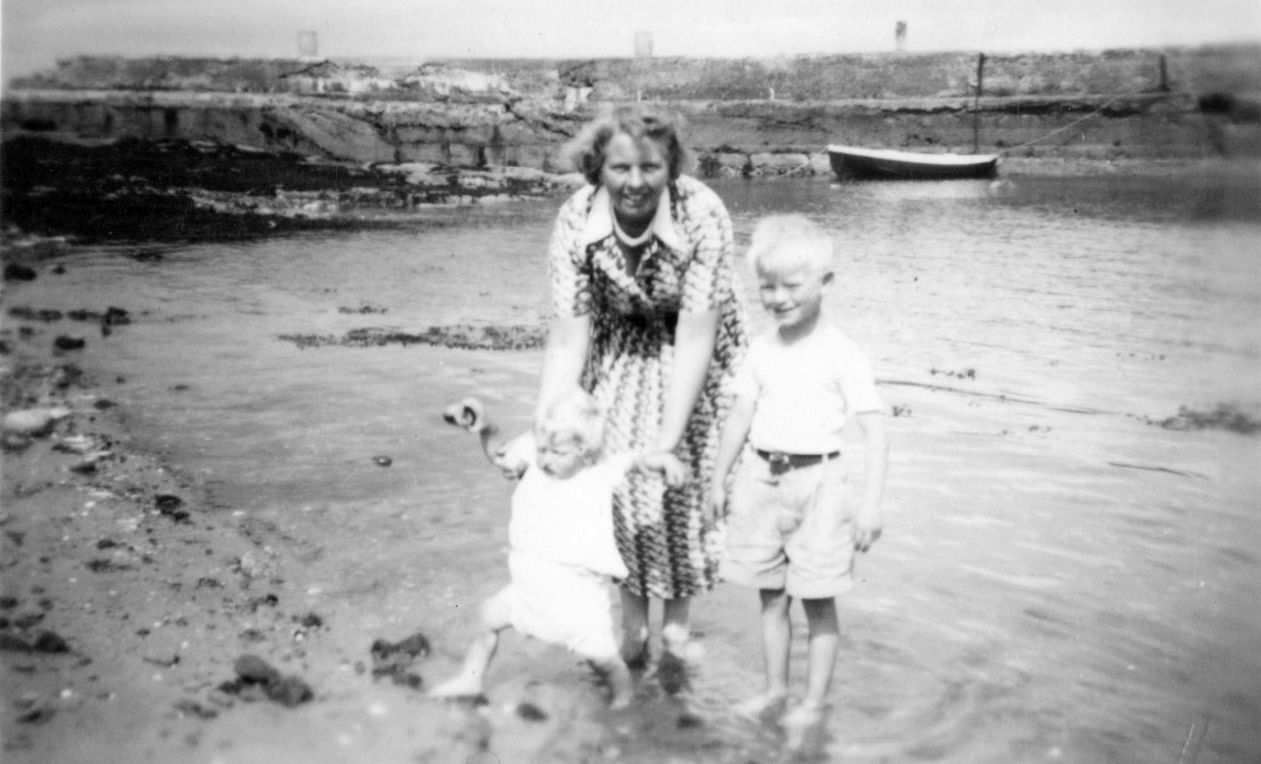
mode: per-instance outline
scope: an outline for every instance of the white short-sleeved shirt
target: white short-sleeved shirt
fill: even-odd
[[[623,479],[634,456],[620,455],[599,461],[565,480],[550,477],[533,462],[525,472],[512,498],[512,514],[509,525],[509,541],[512,551],[618,578],[624,578],[628,572],[617,549],[614,533],[612,501],[613,492]]]
[[[848,418],[854,414],[880,411],[883,407],[875,388],[874,376],[866,354],[838,328],[821,319],[814,332],[788,345],[775,328],[755,338],[736,382],[736,394],[754,399],[755,405],[748,440],[757,449],[803,454],[829,453],[841,449],[843,429]]]

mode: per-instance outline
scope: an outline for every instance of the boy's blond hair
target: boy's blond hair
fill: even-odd
[[[544,441],[572,441],[590,458],[598,457],[603,447],[604,433],[604,412],[594,397],[582,390],[576,389],[552,402],[545,410],[539,424],[538,438]]]
[[[754,229],[748,255],[751,264],[757,271],[781,272],[804,267],[816,272],[828,272],[832,270],[834,247],[832,239],[816,224],[800,214],[784,214],[765,217],[758,222]]]

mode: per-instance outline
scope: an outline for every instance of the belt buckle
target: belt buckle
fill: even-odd
[[[770,471],[772,475],[781,475],[791,470],[792,466],[791,458],[787,453],[781,452],[771,452],[768,456],[767,460],[770,467]]]

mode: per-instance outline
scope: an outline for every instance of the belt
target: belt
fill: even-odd
[[[840,450],[824,454],[798,454],[775,451],[766,451],[759,449],[755,449],[756,454],[768,463],[772,474],[782,474],[794,469],[811,466],[840,457]]]

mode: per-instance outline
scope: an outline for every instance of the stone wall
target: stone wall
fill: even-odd
[[[703,174],[771,174],[828,172],[823,150],[828,143],[924,150],[999,152],[1006,156],[1105,159],[1261,155],[1261,112],[1254,99],[1261,90],[1261,46],[1152,51],[990,56],[985,59],[983,97],[975,98],[978,56],[968,53],[917,55],[821,56],[774,59],[609,59],[589,61],[455,61],[390,69],[354,62],[83,58],[62,62],[55,71],[13,82],[0,104],[0,126],[6,136],[32,132],[78,140],[120,138],[202,141],[360,163],[432,163],[458,167],[521,166],[563,172],[556,149],[606,103],[642,99],[666,102],[686,118],[688,140]]]

